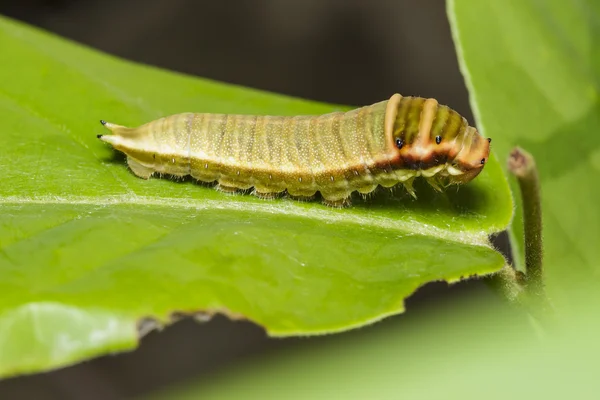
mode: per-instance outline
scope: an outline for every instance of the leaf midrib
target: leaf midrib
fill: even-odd
[[[99,207],[127,205],[131,206],[188,209],[193,209],[197,211],[214,210],[242,211],[247,212],[290,216],[322,221],[326,223],[346,223],[394,231],[412,235],[420,235],[457,243],[490,248],[487,231],[454,231],[446,230],[417,221],[404,221],[376,215],[359,215],[352,213],[334,212],[330,210],[314,208],[301,208],[291,203],[279,201],[276,205],[267,203],[234,202],[214,200],[204,200],[160,197],[140,196],[133,194],[124,195],[96,196],[42,196],[30,197],[14,196],[0,197],[0,206],[5,205],[67,205],[78,206],[87,205]]]

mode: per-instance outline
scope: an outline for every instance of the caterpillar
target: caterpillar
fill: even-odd
[[[129,168],[138,177],[148,179],[155,173],[177,176],[191,176],[199,181],[216,182],[215,188],[229,193],[253,189],[253,194],[261,198],[274,198],[285,192],[296,199],[312,199],[318,191],[326,205],[341,207],[349,205],[351,192],[357,191],[365,196],[380,186],[389,188],[401,183],[411,195],[416,198],[413,182],[416,177],[422,176],[438,191],[450,185],[468,183],[481,172],[489,156],[491,139],[486,139],[457,112],[431,98],[409,97],[394,94],[390,99],[349,111],[315,115],[287,116],[210,114],[206,113],[182,113],[158,119],[135,128],[129,128],[100,120],[113,134],[96,136],[126,155]]]

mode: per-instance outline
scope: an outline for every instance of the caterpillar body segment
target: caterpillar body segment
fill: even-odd
[[[480,173],[489,155],[489,139],[485,139],[456,112],[432,99],[395,95],[388,100],[345,112],[337,112],[316,116],[267,116],[191,113],[176,114],[153,121],[136,128],[129,128],[101,121],[113,134],[97,136],[127,155],[128,165],[135,175],[147,180],[154,173],[182,176],[190,175],[199,181],[216,182],[219,190],[232,191],[253,189],[254,194],[264,199],[276,198],[286,191],[292,198],[311,199],[319,191],[327,205],[340,206],[348,205],[350,194],[355,191],[367,196],[379,186],[392,187],[400,183],[415,197],[412,183],[416,177],[423,176],[437,191],[448,185],[469,182]]]

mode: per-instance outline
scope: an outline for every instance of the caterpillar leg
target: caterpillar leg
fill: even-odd
[[[337,189],[339,190],[321,191],[323,205],[324,204],[331,207],[341,208],[351,206],[351,201],[350,196],[352,191],[344,189]]]
[[[328,200],[324,198],[323,197],[322,203],[327,206],[335,208],[345,208],[351,206],[351,201],[350,196],[347,197],[342,199],[336,200]]]
[[[139,177],[143,179],[149,179],[155,171],[152,169],[144,166],[134,159],[130,157],[127,157],[127,162],[129,167],[134,174]]]
[[[377,187],[379,185],[375,184],[372,184],[368,185],[358,188],[357,191],[362,194],[365,195],[371,194]]]
[[[288,194],[289,197],[294,200],[302,202],[309,202],[314,200],[315,198],[315,194],[311,195],[294,195]]]
[[[366,201],[375,196],[375,193],[378,188],[378,184],[371,184],[358,188],[357,190],[363,201]]]
[[[403,182],[402,183],[407,192],[415,199],[417,199],[416,193],[413,187],[414,177]]]
[[[430,186],[432,186],[435,190],[439,192],[443,192],[443,190],[438,181],[435,177],[429,177],[431,178],[426,178],[426,179]]]
[[[253,190],[252,194],[261,199],[267,200],[271,200],[279,198],[281,196],[282,192],[260,192],[256,190]]]
[[[298,201],[302,201],[306,202],[314,199],[316,194],[316,190],[312,188],[308,187],[302,188],[294,187],[296,188],[288,188],[287,193],[290,198]]]
[[[224,185],[220,183],[218,183],[214,186],[215,190],[228,194],[236,194],[242,190],[236,187]]]

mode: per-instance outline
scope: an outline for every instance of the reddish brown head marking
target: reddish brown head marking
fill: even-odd
[[[389,102],[386,117],[386,128],[389,136],[395,145],[392,164],[395,170],[413,170],[420,174],[431,177],[436,175],[451,184],[466,183],[476,177],[481,171],[488,159],[491,139],[484,139],[475,128],[469,126],[466,120],[456,112],[443,105],[439,105],[436,100],[410,97],[392,97]]]
[[[466,130],[461,149],[451,163],[452,169],[449,168],[449,183],[454,184],[459,184],[466,183],[472,180],[481,172],[489,157],[490,147],[491,140],[483,138],[475,128],[470,127]],[[460,174],[455,172],[460,170]]]

